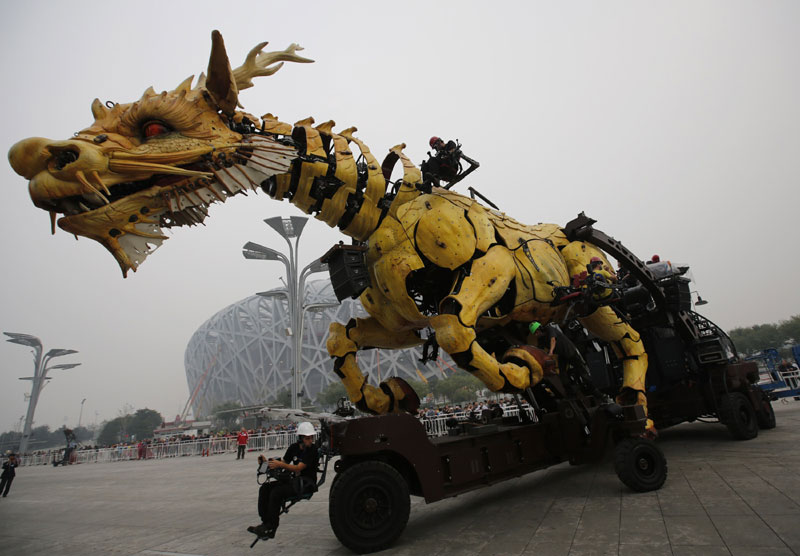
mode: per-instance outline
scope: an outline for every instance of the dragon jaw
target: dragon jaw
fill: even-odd
[[[19,142],[9,150],[9,161],[16,172],[29,180],[29,191],[34,204],[50,213],[52,233],[59,213],[58,226],[66,231],[98,241],[112,253],[125,275],[130,268],[134,270],[164,241],[163,228],[202,223],[207,216],[210,204],[258,187],[273,175],[286,172],[297,153],[293,146],[274,137],[251,134],[258,119],[235,109],[239,90],[252,86],[252,77],[273,74],[285,61],[312,62],[294,53],[301,48],[294,44],[283,51],[270,53],[260,52],[267,43],[258,44],[249,54],[241,67],[231,70],[221,36],[215,30],[212,34],[212,49],[207,78],[201,75],[195,87],[191,88],[193,77],[186,79],[176,89],[158,94],[149,87],[137,102],[105,106],[96,98],[91,107],[95,122],[66,142],[33,137]],[[270,122],[278,133],[286,131],[286,124],[268,120],[266,115],[263,127]]]

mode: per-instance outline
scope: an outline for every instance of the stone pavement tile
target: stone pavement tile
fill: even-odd
[[[621,482],[613,469],[609,467],[610,473],[598,464],[598,470],[588,493],[589,497],[605,497],[618,498],[623,490],[630,492]]]
[[[574,542],[569,551],[569,556],[618,556],[618,543],[582,543]]]
[[[746,502],[745,502],[737,496],[725,498],[707,498],[702,501],[703,506],[708,515],[713,516],[751,516],[755,517],[755,513]]]
[[[739,493],[745,501],[758,515],[778,515],[791,514],[800,515],[800,506],[775,489],[773,492],[757,492]]]
[[[445,543],[441,543],[437,551],[429,553],[438,556],[457,556],[459,555],[476,556],[488,545],[490,539],[486,538],[480,541],[466,541],[460,538],[455,538]],[[422,556],[418,551],[417,556]]]
[[[796,552],[800,554],[800,514],[790,514],[788,515],[762,515],[763,519],[772,530],[780,537],[783,542]]]
[[[794,556],[797,554],[787,547],[760,547],[746,546],[742,547],[736,546],[728,546],[732,556]]]
[[[575,535],[573,540],[574,544],[580,544],[584,545],[588,544],[607,545],[612,544],[616,545],[619,543],[620,529],[620,521],[619,510],[604,512],[593,512],[587,507],[582,515],[576,530]]]
[[[442,542],[432,542],[428,539],[416,539],[413,543],[409,542],[403,543],[398,541],[392,546],[379,552],[381,555],[390,556],[420,556],[421,554],[430,555],[438,554],[442,546]],[[305,550],[303,556],[316,554],[318,552],[311,550]],[[469,554],[478,554],[470,552]]]
[[[621,506],[621,499],[619,495],[612,497],[589,497],[584,504],[584,514],[589,513],[610,513],[619,514]]]
[[[501,533],[490,540],[483,548],[480,552],[480,556],[494,556],[519,555],[523,553],[529,543],[530,537],[520,538],[504,538]]]
[[[627,515],[639,516],[646,515],[654,515],[661,516],[661,509],[657,492],[640,493],[626,492],[621,496],[621,514],[623,517]]]
[[[757,516],[742,516],[729,515],[725,516],[713,516],[712,521],[727,546],[740,546],[781,547],[785,546],[777,534]]]
[[[664,516],[705,516],[706,512],[703,506],[697,498],[692,494],[684,496],[664,495],[658,495],[661,512]]]
[[[672,545],[672,552],[673,556],[730,556],[731,552],[724,546],[694,546]]]
[[[637,544],[620,544],[619,549],[619,556],[672,556],[673,553],[669,545]]]
[[[619,531],[619,540],[620,544],[660,546],[669,546],[669,540],[663,518],[659,515],[655,516],[651,514],[636,515],[630,514],[623,514],[620,524]]]
[[[704,515],[700,516],[665,516],[664,519],[669,538],[670,544],[674,546],[679,545],[698,546],[715,545],[723,545],[723,541],[718,534],[710,518]]]
[[[533,540],[527,547],[523,553],[526,556],[569,556],[571,545],[571,541],[537,541]]]
[[[575,497],[563,496],[554,499],[551,505],[548,509],[548,513],[562,512],[569,513],[582,512],[583,509],[587,501],[587,497]]]
[[[580,511],[575,512],[557,511],[550,511],[543,519],[536,530],[531,541],[542,542],[567,542],[571,543],[573,539],[580,520]]]

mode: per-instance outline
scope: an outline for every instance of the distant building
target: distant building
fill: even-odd
[[[181,421],[177,419],[173,422],[168,422],[162,423],[162,426],[154,430],[153,435],[154,439],[169,438],[173,436],[196,436],[206,434],[211,431],[212,421],[197,421],[193,420]]]
[[[280,295],[264,297],[254,295],[228,306],[210,318],[191,337],[185,353],[185,367],[190,394],[197,392],[192,405],[195,416],[206,416],[217,404],[232,401],[248,406],[271,403],[282,390],[291,389],[291,356],[292,338],[286,334],[291,327],[286,298]],[[339,306],[318,313],[305,312],[300,387],[304,397],[312,400],[331,383],[340,380],[332,371],[333,362],[325,349],[329,326],[332,321],[346,323],[351,317],[367,317],[359,301],[347,299]],[[402,350],[367,350],[358,353],[359,366],[369,375],[370,383],[376,385],[384,378],[394,376],[417,380],[451,373],[456,366],[442,350],[442,362],[420,363],[421,349]],[[326,279],[306,283],[305,304],[336,301],[330,282]]]

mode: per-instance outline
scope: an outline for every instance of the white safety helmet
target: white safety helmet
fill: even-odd
[[[298,425],[296,432],[298,436],[315,436],[316,432],[313,426],[310,422],[303,422]]]

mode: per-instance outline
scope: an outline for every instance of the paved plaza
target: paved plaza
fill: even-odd
[[[414,497],[408,526],[394,547],[383,554],[433,555],[466,554],[595,555],[780,555],[800,554],[800,402],[774,403],[779,427],[747,442],[731,440],[725,428],[715,424],[682,425],[662,432],[660,444],[668,459],[669,477],[659,492],[636,494],[619,483],[610,461],[594,466],[571,467],[566,463],[524,477],[429,505]],[[46,466],[20,468],[8,499],[0,499],[0,553],[17,556],[110,554],[139,555],[349,555],[332,533],[328,519],[328,489],[333,473],[332,468],[326,485],[310,501],[297,504],[283,520],[276,539],[248,548],[254,537],[244,529],[258,522],[256,510],[255,454],[250,453],[245,461],[235,461],[235,454],[160,460],[76,465],[66,468]]]

